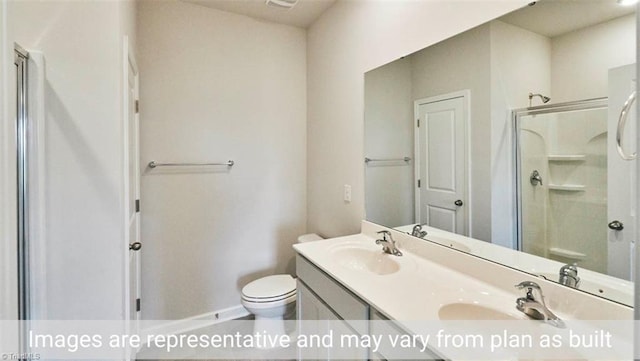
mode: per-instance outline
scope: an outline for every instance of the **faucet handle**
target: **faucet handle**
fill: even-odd
[[[383,231],[378,231],[377,234],[382,234],[383,236],[383,240],[386,241],[387,241],[387,234],[392,241],[392,237],[390,232],[386,230],[381,230]]]
[[[539,291],[541,290],[541,288],[537,283],[530,281],[524,281],[514,286],[518,289],[525,289],[523,288],[535,289]]]

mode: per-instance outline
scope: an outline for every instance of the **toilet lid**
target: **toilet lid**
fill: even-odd
[[[287,274],[277,275],[269,276],[255,280],[246,285],[242,290],[242,293],[245,298],[260,299],[269,299],[289,294],[295,291],[296,287],[296,282],[294,278]]]

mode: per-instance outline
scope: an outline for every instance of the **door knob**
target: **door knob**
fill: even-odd
[[[462,206],[464,204],[462,200],[457,200],[453,203],[457,206]]]
[[[617,220],[614,220],[608,224],[608,227],[613,230],[620,231],[624,229],[624,227],[623,223]]]
[[[141,242],[135,242],[129,245],[129,250],[138,251],[142,248],[142,246]]]

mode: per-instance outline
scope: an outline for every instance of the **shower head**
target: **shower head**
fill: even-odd
[[[538,93],[537,94],[529,93],[529,99],[530,103],[529,105],[531,108],[531,104],[532,98],[537,96],[538,97],[542,100],[542,102],[546,104],[547,103],[551,100],[551,98]]]

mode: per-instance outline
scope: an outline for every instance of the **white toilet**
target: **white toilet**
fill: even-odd
[[[268,332],[274,334],[284,334],[284,324],[283,320],[284,316],[295,309],[296,293],[296,281],[290,274],[280,274],[265,277],[255,280],[243,287],[242,292],[242,305],[251,313],[255,315],[255,329]],[[299,243],[324,239],[316,234],[306,234],[297,238]]]

